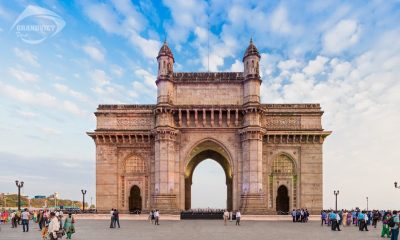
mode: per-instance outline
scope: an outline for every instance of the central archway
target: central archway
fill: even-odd
[[[232,188],[233,182],[232,171],[232,167],[229,160],[229,156],[225,149],[215,142],[209,140],[197,145],[195,148],[193,148],[189,156],[189,159],[185,168],[185,210],[191,209],[191,198],[192,196],[191,191],[193,175],[195,169],[203,160],[209,159],[213,160],[220,164],[224,171],[226,179],[227,193],[227,201],[226,206],[229,211],[232,211],[233,202],[232,195]]]

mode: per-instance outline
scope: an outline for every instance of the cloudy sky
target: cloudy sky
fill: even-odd
[[[399,208],[400,191],[393,188],[393,181],[400,181],[400,152],[396,150],[400,145],[399,135],[400,131],[400,2],[395,0],[369,1],[307,1],[306,5],[301,1],[225,1],[221,0],[199,1],[194,0],[180,1],[115,0],[107,1],[69,1],[61,2],[49,0],[27,1],[0,1],[0,192],[15,192],[14,179],[25,180],[24,193],[30,195],[60,192],[61,197],[80,199],[80,188],[88,189],[89,198],[95,194],[95,144],[84,132],[95,129],[94,111],[99,103],[155,103],[156,87],[154,82],[157,68],[155,58],[162,41],[166,38],[175,55],[175,71],[207,71],[207,38],[210,42],[210,71],[242,71],[242,55],[252,36],[262,56],[261,67],[263,82],[261,91],[263,103],[320,103],[324,111],[323,127],[334,132],[324,143],[324,207],[334,207],[333,190],[340,190],[339,207],[365,207],[367,195],[371,208]],[[35,12],[40,7],[56,13],[60,31],[54,35],[45,34],[37,45],[29,42],[30,35],[21,37],[13,24],[29,5],[29,12]],[[223,179],[223,172],[209,161],[195,172],[194,184],[203,182],[197,193],[199,206],[219,206],[225,193],[211,199],[204,191],[213,179]],[[34,15],[19,21],[26,23],[43,20]]]

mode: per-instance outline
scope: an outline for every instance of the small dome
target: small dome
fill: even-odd
[[[254,55],[258,56],[259,58],[261,57],[259,53],[257,48],[256,47],[253,43],[252,39],[250,39],[250,43],[246,50],[246,51],[244,55],[243,60],[243,62],[245,58],[249,56]]]
[[[171,50],[165,40],[162,46],[159,51],[157,58],[157,59],[162,56],[167,56],[173,59],[174,59],[173,55]]]

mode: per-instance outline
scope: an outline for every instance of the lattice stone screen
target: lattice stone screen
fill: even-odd
[[[128,173],[142,173],[146,172],[146,165],[143,159],[137,156],[133,156],[126,160],[125,165],[125,172]]]
[[[291,175],[295,174],[294,165],[293,161],[287,156],[282,154],[281,153],[274,161],[272,167],[272,173],[275,175]]]

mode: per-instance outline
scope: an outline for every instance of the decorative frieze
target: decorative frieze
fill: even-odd
[[[152,127],[153,119],[154,118],[150,118],[146,117],[145,118],[141,117],[121,117],[117,118],[117,128],[120,129],[149,129]]]
[[[296,130],[301,128],[301,117],[299,116],[265,116],[263,125],[269,130],[270,129],[285,129]]]

